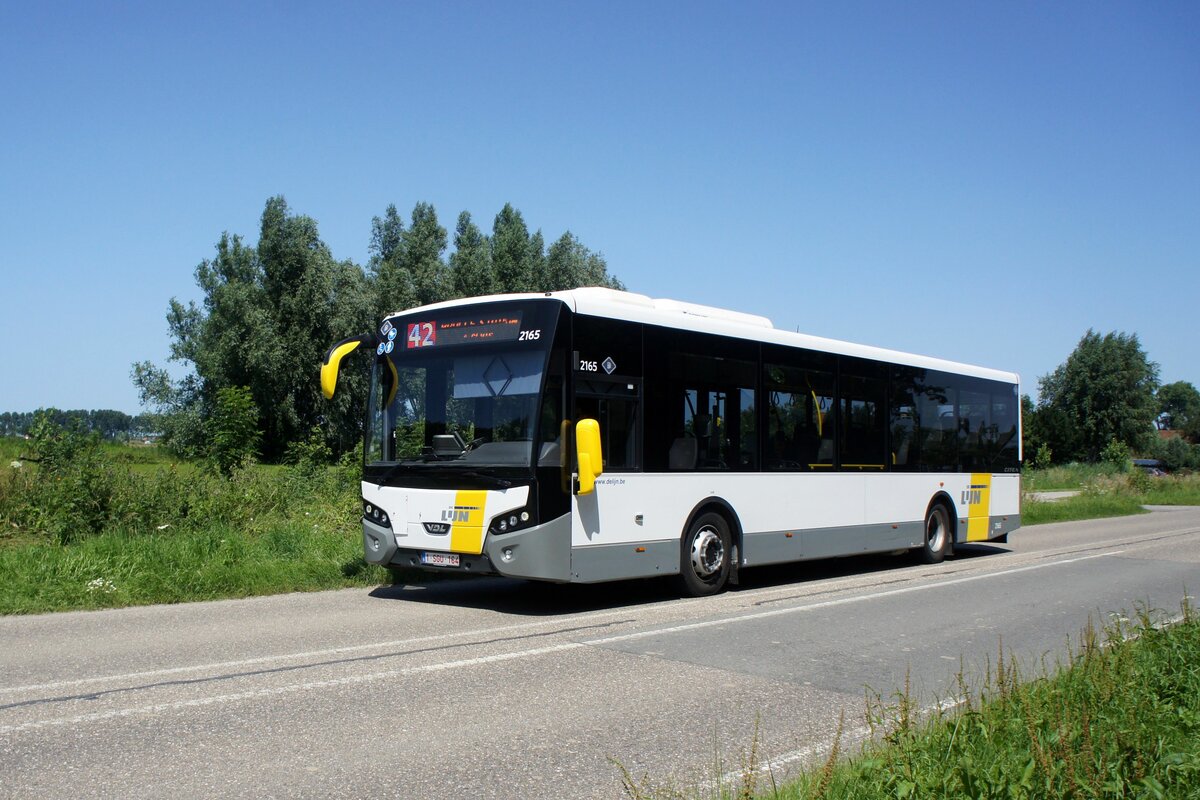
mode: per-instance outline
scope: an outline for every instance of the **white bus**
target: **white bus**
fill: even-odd
[[[377,333],[346,340],[331,348],[322,369],[322,390],[332,398],[341,359],[361,345],[375,350],[366,426],[362,524],[366,561],[382,565],[581,583],[670,575],[692,596],[719,592],[744,567],[855,554],[908,550],[927,563],[940,562],[959,542],[1002,541],[1020,525],[1020,427],[1018,375],[775,329],[766,318],[606,289],[588,288],[562,292],[481,297],[430,305],[387,316]]]

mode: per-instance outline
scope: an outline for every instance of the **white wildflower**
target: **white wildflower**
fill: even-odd
[[[115,585],[111,580],[100,578],[91,580],[87,585],[88,590],[94,592],[113,593],[116,589]]]
[[[15,469],[21,469],[23,466],[22,462],[18,460],[15,460],[10,463],[10,468]]]

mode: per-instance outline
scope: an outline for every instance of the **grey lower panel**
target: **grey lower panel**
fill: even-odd
[[[923,522],[892,523],[801,530],[751,533],[744,533],[742,566],[752,566],[878,552],[884,552],[915,547],[923,544]]]
[[[371,564],[386,565],[390,563],[397,550],[396,538],[391,530],[363,519],[364,560]]]
[[[571,581],[587,583],[678,574],[680,558],[680,543],[678,539],[665,541],[601,545],[576,548],[571,553]]]
[[[1020,515],[1006,515],[1002,516],[989,516],[989,522],[987,539],[969,543],[967,537],[968,522],[967,518],[959,518],[955,538],[955,544],[976,543],[1000,538],[1021,527]]]
[[[571,580],[571,516],[563,516],[556,520],[528,530],[499,535],[489,534],[485,541],[484,550],[496,571],[504,576],[553,581],[566,582]]]
[[[1021,526],[1021,520],[1019,515],[1007,515],[1003,517],[994,516],[990,518],[989,531],[989,539],[996,539],[1020,528]]]

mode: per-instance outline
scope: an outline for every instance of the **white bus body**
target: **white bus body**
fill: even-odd
[[[506,295],[442,303],[389,315],[378,334],[335,346],[326,362],[336,378],[337,361],[358,341],[376,349],[363,484],[365,555],[370,563],[568,582],[592,582],[675,574],[688,594],[716,592],[742,567],[873,552],[911,550],[928,562],[940,561],[958,543],[1003,539],[1020,525],[1020,432],[1018,375],[774,329],[766,318],[610,290],[591,288],[544,294]],[[581,470],[574,427],[583,419],[597,419],[604,462]]]

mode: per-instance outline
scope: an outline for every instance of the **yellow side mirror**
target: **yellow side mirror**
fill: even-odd
[[[585,495],[593,492],[596,478],[602,474],[603,465],[600,432],[598,422],[593,419],[581,419],[576,426],[576,448],[579,471],[579,483],[578,494]]]
[[[335,393],[338,372],[342,359],[363,344],[367,344],[373,341],[373,336],[369,334],[345,339],[335,344],[328,352],[322,365],[320,377],[322,391],[326,399],[332,399]]]

